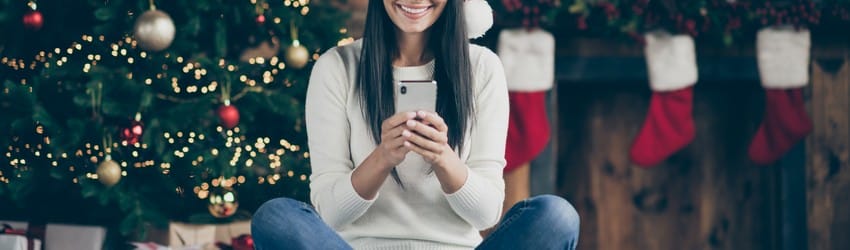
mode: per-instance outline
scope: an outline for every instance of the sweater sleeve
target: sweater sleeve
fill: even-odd
[[[351,136],[349,123],[346,113],[348,82],[344,64],[336,49],[332,49],[319,58],[313,68],[310,78],[306,96],[305,111],[308,140],[312,173],[310,177],[311,200],[317,211],[326,223],[336,229],[352,222],[364,214],[375,200],[364,200],[354,189],[351,180],[354,164],[351,159],[350,144]]]
[[[457,191],[451,194],[445,194],[451,207],[457,214],[479,230],[490,228],[498,222],[501,213],[504,196],[504,182],[502,177],[503,169],[506,163],[504,156],[508,122],[508,95],[503,67],[499,58],[492,52],[481,47],[482,53],[477,62],[477,68],[473,77],[476,84],[475,105],[475,111],[476,117],[469,136],[470,152],[466,164],[468,168],[468,176],[464,185]]]

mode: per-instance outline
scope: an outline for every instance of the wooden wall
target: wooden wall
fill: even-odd
[[[808,236],[809,249],[850,249],[850,168],[850,97],[850,45],[840,49],[831,50],[827,53],[816,53],[812,68],[812,85],[811,98],[807,101],[814,124],[814,131],[806,143],[807,210]]]
[[[845,45],[842,50],[816,51],[812,65],[812,84],[807,88],[806,97],[815,130],[797,149],[800,161],[788,160],[773,166],[755,166],[747,159],[747,147],[762,118],[764,96],[757,80],[700,82],[695,89],[694,112],[697,134],[693,143],[661,165],[651,169],[641,169],[629,163],[628,150],[644,119],[651,95],[644,79],[618,83],[562,81],[557,85],[558,147],[558,194],[567,198],[576,206],[582,218],[579,249],[805,249],[850,249],[850,173],[847,169],[850,157],[850,63],[845,63],[849,53]],[[598,42],[562,42],[559,54],[571,56],[640,56],[636,49],[602,43],[607,49],[599,49]],[[805,172],[805,184],[790,186],[800,190],[788,190],[788,181],[796,178],[802,181]],[[719,51],[732,56],[752,56],[745,49],[741,51]],[[799,197],[787,196],[792,192],[800,193]]]
[[[778,185],[779,169],[774,167],[760,167],[749,164],[746,153],[750,139],[760,120],[763,97],[757,85],[750,83],[728,83],[700,86],[696,89],[694,110],[697,133],[695,141],[688,147],[673,156],[664,164],[648,170],[635,167],[628,160],[628,150],[643,121],[651,93],[639,84],[635,87],[604,87],[559,85],[560,114],[559,163],[560,193],[573,202],[582,217],[580,249],[778,249],[780,222]]]

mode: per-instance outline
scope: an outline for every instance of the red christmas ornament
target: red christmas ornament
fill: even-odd
[[[255,249],[254,246],[254,242],[252,236],[247,234],[244,234],[240,236],[232,239],[232,246],[233,250],[251,250]]]
[[[128,145],[132,145],[139,142],[143,133],[144,128],[142,123],[134,120],[129,127],[123,128],[121,132],[121,137],[122,141],[127,143]]]
[[[23,19],[23,25],[28,29],[32,30],[36,30],[36,31],[41,29],[43,25],[43,17],[41,12],[36,10],[34,10],[25,14],[22,19]]]
[[[239,111],[235,106],[228,104],[230,102],[226,102],[226,104],[219,107],[217,113],[221,122],[221,125],[228,129],[231,129],[237,126],[239,122]]]
[[[263,15],[261,14],[256,17],[256,21],[258,24],[262,24],[266,21],[266,17]]]

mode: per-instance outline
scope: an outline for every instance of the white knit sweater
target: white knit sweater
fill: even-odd
[[[482,241],[477,230],[489,228],[498,221],[504,196],[504,184],[502,175],[508,119],[508,96],[502,64],[497,56],[488,49],[474,45],[469,47],[472,70],[476,122],[469,128],[461,156],[469,173],[465,184],[455,193],[445,195],[438,180],[428,164],[417,153],[411,152],[397,168],[404,185],[404,190],[390,177],[382,185],[375,200],[365,200],[356,193],[351,183],[351,174],[356,166],[360,165],[376,146],[372,139],[355,90],[356,73],[362,42],[359,40],[351,44],[331,49],[320,57],[314,66],[308,87],[306,105],[306,121],[312,171],[310,178],[311,200],[324,221],[333,228],[356,249],[472,249]],[[411,67],[394,67],[393,75],[398,80],[420,80],[433,78],[433,62],[424,65]]]

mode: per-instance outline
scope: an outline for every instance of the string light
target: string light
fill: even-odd
[[[279,81],[284,87],[291,87],[293,83],[284,77],[277,77],[286,67],[285,63],[276,56],[266,59],[259,56],[248,63],[256,67],[246,68],[248,73],[240,73],[244,64],[234,65],[221,58],[214,68],[206,68],[198,62],[190,62],[182,56],[173,56],[169,53],[161,54],[149,54],[136,48],[137,42],[130,37],[108,44],[105,51],[96,51],[101,45],[106,44],[104,35],[94,36],[83,34],[78,42],[74,42],[67,48],[55,48],[51,51],[41,51],[30,61],[22,59],[4,57],[0,58],[0,62],[13,70],[34,70],[39,66],[46,68],[67,66],[84,74],[89,74],[97,71],[98,62],[115,60],[129,64],[149,64],[171,58],[161,65],[163,72],[156,72],[154,76],[144,72],[118,72],[129,80],[139,79],[146,85],[158,84],[160,80],[173,83],[172,88],[175,94],[191,94],[196,95],[217,94],[218,81],[210,76],[232,73],[239,76],[239,80],[249,86],[256,86],[258,81],[268,86]],[[83,148],[55,154],[44,151],[42,144],[25,144],[23,148],[10,146],[6,153],[11,165],[19,169],[28,169],[26,156],[21,156],[25,151],[35,156],[31,159],[49,159],[52,167],[67,166],[68,172],[83,171],[92,171],[90,164],[96,164],[99,158],[104,158],[104,150],[99,143],[88,142]],[[298,152],[301,147],[284,140],[280,141],[281,149],[271,143],[271,138],[256,138],[253,144],[241,145],[250,142],[235,129],[226,131],[227,141],[226,150],[234,150],[232,161],[250,167],[267,163],[270,169],[282,169],[282,157],[287,151]],[[133,166],[135,168],[158,166],[164,176],[170,174],[172,163],[139,158],[145,156],[148,145],[143,143],[136,143],[129,145],[125,142],[108,144],[126,158],[119,163],[121,167]],[[175,139],[167,133],[162,133],[169,145],[177,144],[182,146],[175,153],[180,159],[195,151],[191,145],[205,140],[206,135],[189,131],[186,139],[179,130]],[[297,12],[303,15],[309,13],[309,0],[284,0],[285,6],[301,9]],[[257,176],[258,184],[266,182],[273,185],[280,181],[281,175],[276,173],[268,176]],[[242,184],[247,181],[245,176],[240,175],[227,180],[228,185]],[[193,189],[200,199],[208,196],[208,183],[202,183],[202,190]],[[0,182],[9,183],[9,173],[0,171]],[[92,172],[80,176],[95,180],[99,177]],[[353,38],[344,38],[337,43],[341,45],[353,42]],[[209,152],[214,156],[220,155],[220,149],[213,147]],[[204,162],[203,155],[198,155],[193,160],[199,164]],[[44,135],[44,126],[37,126],[37,134]],[[286,176],[293,178],[296,174],[289,169]],[[44,136],[44,144],[50,145],[50,137]],[[273,21],[277,24],[282,22],[281,17],[274,17]],[[179,72],[168,72],[169,68],[183,69]],[[176,187],[175,192],[182,194],[182,187]],[[27,79],[20,79],[21,85],[27,85]],[[80,183],[78,177],[73,177],[72,183]],[[305,181],[307,177],[301,173],[300,180]],[[9,88],[4,88],[3,93],[10,94]],[[303,158],[309,157],[309,152],[303,152]],[[122,170],[121,175],[128,176],[127,170]],[[248,153],[246,158],[241,153],[243,149]],[[267,162],[254,159],[269,158]],[[74,167],[82,162],[86,166]],[[222,127],[216,127],[217,131],[222,132]],[[314,53],[313,58],[317,57],[319,53]],[[188,70],[176,66],[188,67]],[[186,79],[195,79],[191,83]],[[215,69],[221,70],[210,74]],[[32,87],[27,89],[32,92]]]

